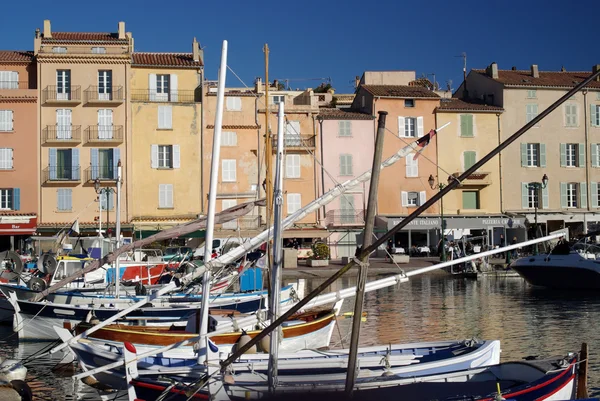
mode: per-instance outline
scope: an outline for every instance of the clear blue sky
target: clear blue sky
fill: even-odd
[[[600,64],[599,38],[594,27],[599,18],[600,2],[589,0],[577,0],[568,2],[527,0],[517,2],[493,1],[408,1],[308,0],[288,2],[240,0],[223,1],[143,0],[122,0],[118,2],[58,1],[7,1],[3,3],[0,15],[1,49],[32,49],[34,28],[43,28],[43,19],[51,19],[53,31],[116,31],[118,21],[126,21],[126,30],[133,33],[136,51],[191,51],[191,42],[194,35],[205,49],[206,73],[207,79],[216,79],[222,39],[229,40],[229,65],[250,86],[255,76],[264,76],[263,45],[266,41],[271,49],[270,78],[288,78],[293,79],[331,77],[338,92],[351,92],[353,78],[366,70],[415,70],[419,76],[423,73],[434,73],[442,86],[451,78],[455,90],[462,80],[462,59],[454,56],[467,52],[467,68],[483,68],[495,60],[503,70],[514,66],[527,70],[531,64],[538,64],[541,70],[557,70],[564,66],[569,70],[590,70],[593,64]],[[316,86],[318,81],[290,82],[290,86],[301,87]],[[242,86],[233,75],[228,73],[228,86]]]

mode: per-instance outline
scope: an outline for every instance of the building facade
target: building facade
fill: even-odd
[[[39,146],[39,138],[37,133],[38,98],[36,68],[32,51],[0,51],[0,250],[11,249],[25,250],[24,240],[36,231],[39,189],[39,161],[36,150]]]
[[[111,228],[115,223],[117,165],[120,159],[124,166],[121,221],[128,222],[130,213],[128,194],[127,154],[131,151],[126,140],[130,135],[128,93],[128,87],[133,41],[131,34],[125,32],[125,23],[119,22],[117,33],[52,32],[50,20],[44,20],[44,32],[35,31],[34,52],[37,63],[37,81],[39,90],[40,176],[41,191],[39,199],[39,232],[51,234],[68,227],[77,219],[83,231],[94,232],[98,228],[96,220],[110,221]],[[102,191],[98,196],[94,187],[97,180]],[[123,230],[129,229],[125,223]]]
[[[131,148],[128,160],[129,173],[133,180],[129,183],[131,219],[137,237],[196,219],[202,212],[201,162],[203,57],[198,42],[194,39],[191,53],[133,53],[130,78],[131,116],[132,133],[130,138]]]

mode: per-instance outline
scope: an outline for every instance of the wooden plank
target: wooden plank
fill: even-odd
[[[583,399],[588,398],[587,380],[588,362],[588,355],[589,355],[587,343],[582,343],[579,359],[578,379],[577,384],[577,399]]]

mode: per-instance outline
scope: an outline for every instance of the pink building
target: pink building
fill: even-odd
[[[332,189],[338,184],[358,176],[372,167],[374,148],[375,121],[372,115],[345,111],[338,109],[321,109],[318,119],[320,124],[322,157],[323,170],[320,178],[321,184],[320,192],[324,193]],[[321,220],[327,227],[330,232],[329,242],[333,259],[345,256],[354,256],[357,244],[356,240],[358,235],[362,232],[364,225],[364,217],[368,196],[369,182],[365,182],[362,186],[352,189],[326,206],[321,212]]]

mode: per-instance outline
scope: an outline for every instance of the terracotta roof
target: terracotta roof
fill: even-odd
[[[136,52],[132,54],[132,66],[157,66],[186,68],[198,68],[203,66],[202,61],[194,61],[192,53],[146,53]]]
[[[262,96],[262,94],[257,94],[255,90],[250,89],[246,91],[234,90],[224,92],[224,96],[241,97],[255,97]],[[208,91],[210,92],[206,92],[207,96],[216,96],[218,92]]]
[[[38,215],[34,212],[30,213],[26,213],[13,211],[0,211],[0,216],[12,216],[27,217],[36,218],[37,216]]]
[[[362,85],[363,88],[375,96],[406,98],[439,98],[439,96],[434,92],[423,87],[415,86],[389,85]]]
[[[222,129],[260,129],[261,127],[261,125],[222,125]],[[214,129],[214,124],[212,125],[207,125],[207,128],[210,129]]]
[[[502,107],[492,106],[484,104],[480,102],[470,101],[466,101],[456,98],[446,99],[442,98],[440,105],[436,109],[436,111],[467,111],[490,112],[503,112],[504,110]]]
[[[4,50],[0,50],[0,63],[5,62],[32,62],[34,57],[33,51],[20,51]]]
[[[531,77],[531,70],[498,70],[498,79],[494,80],[509,86],[538,87],[573,87],[591,75],[591,71],[576,72],[544,71],[539,71],[539,78]],[[600,81],[592,81],[587,87],[600,89]],[[473,72],[492,78],[487,75],[485,70],[477,69],[472,69]]]
[[[63,222],[48,222],[38,223],[36,227],[43,228],[48,227],[53,228],[57,228],[61,229],[70,227],[73,223],[72,221],[67,221]],[[98,222],[78,222],[79,226],[86,228],[90,228],[98,227]],[[121,224],[122,228],[125,226],[131,226],[131,223],[123,222]],[[111,221],[111,225],[114,224],[114,221]],[[105,229],[103,226],[103,230]]]
[[[373,120],[375,117],[369,114],[362,113],[354,111],[348,111],[340,109],[334,108],[320,108],[318,118],[321,118],[325,120]]]
[[[112,42],[116,44],[121,43],[127,43],[127,39],[118,39],[118,33],[92,32],[52,32],[52,38],[47,38],[42,35],[42,43],[58,43],[81,42]]]

